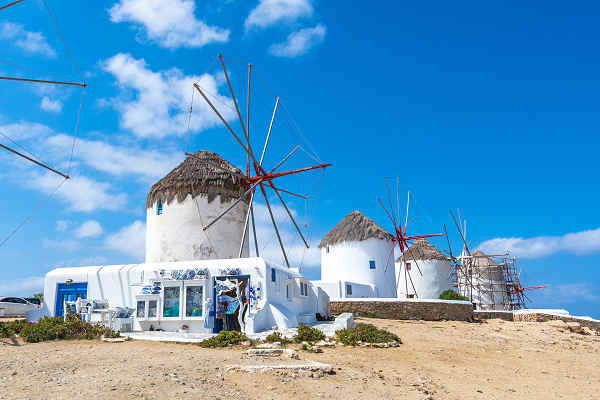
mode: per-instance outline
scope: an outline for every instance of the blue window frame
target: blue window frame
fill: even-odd
[[[272,282],[276,282],[276,270],[272,268],[271,271],[271,280]]]
[[[161,215],[163,212],[163,205],[161,201],[159,201],[157,205],[157,215]]]
[[[375,260],[371,260],[370,259],[369,264],[370,269],[376,269],[376,267]]]

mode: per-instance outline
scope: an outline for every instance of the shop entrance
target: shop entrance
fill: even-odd
[[[87,295],[87,282],[83,282],[79,283],[59,283],[57,286],[57,295],[55,307],[55,316],[63,316],[64,312],[64,301],[74,301],[80,298],[86,299]]]
[[[241,331],[248,311],[248,292],[250,275],[235,275],[233,276],[219,276],[214,278],[213,287],[213,291],[214,305],[213,310],[215,319],[213,332],[217,333],[223,330]]]

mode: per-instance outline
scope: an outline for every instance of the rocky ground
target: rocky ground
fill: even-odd
[[[401,321],[378,319],[363,319],[368,322],[396,333],[402,338],[403,344],[395,348],[325,347],[322,353],[309,353],[296,346],[300,360],[293,359],[284,353],[281,357],[264,361],[242,355],[244,348],[206,349],[191,345],[136,341],[109,343],[98,341],[61,341],[37,344],[29,344],[5,339],[0,346],[0,399],[168,399],[302,399],[325,398],[360,399],[504,399],[509,398],[532,399],[598,399],[600,391],[600,337],[593,332],[575,333],[562,323],[509,322],[490,320],[484,323]],[[293,371],[245,372],[235,369],[227,370],[228,366],[307,364],[310,360],[332,366],[332,373],[302,373]]]

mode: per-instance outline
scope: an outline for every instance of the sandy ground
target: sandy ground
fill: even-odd
[[[315,398],[376,399],[600,399],[600,336],[587,336],[561,331],[544,323],[518,323],[490,320],[484,323],[403,321],[369,319],[365,321],[392,331],[402,338],[404,344],[397,348],[383,349],[346,347],[326,348],[321,355],[300,351],[301,361],[311,360],[331,364],[335,373],[318,378],[271,372],[263,373],[225,372],[227,365],[265,363],[241,358],[242,348],[212,350],[191,345],[136,341],[121,343],[106,343],[98,341],[61,341],[37,344],[25,344],[6,340],[0,347],[0,399],[192,399],[311,399]],[[273,363],[293,363],[288,359],[279,359]]]

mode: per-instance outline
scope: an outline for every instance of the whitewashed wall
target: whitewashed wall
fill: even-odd
[[[163,211],[161,215],[157,215],[157,203],[147,209],[146,224],[146,262],[166,262],[217,259],[238,258],[247,207],[246,203],[241,202],[206,231],[201,229],[210,222],[231,204],[231,202],[221,203],[219,195],[209,203],[206,196],[198,196],[193,199],[190,194],[181,204],[175,200],[169,204],[163,203]],[[246,235],[242,257],[248,257],[248,235]]]
[[[328,295],[330,299],[355,298],[372,298],[376,297],[376,287],[371,284],[364,284],[355,282],[351,282],[339,280],[334,282],[316,281],[311,281],[313,285],[322,289]],[[350,285],[352,289],[350,295],[348,293],[346,285]]]
[[[397,262],[395,267],[396,273],[397,290],[398,298],[407,298],[407,295],[415,295],[415,288],[419,299],[438,299],[440,294],[444,291],[452,288],[450,276],[451,270],[451,266],[449,262],[445,260],[407,260],[411,264],[410,278],[405,274],[405,262]],[[421,276],[417,267],[417,262],[422,274]],[[414,285],[414,290],[409,279],[411,278]]]
[[[371,238],[364,241],[356,242],[344,242],[329,246],[329,253],[326,246],[321,249],[321,281],[328,282],[344,281],[373,286],[375,290],[373,297],[396,297],[395,287],[394,246],[393,241],[387,241]],[[375,260],[376,268],[370,269],[369,260]]]
[[[204,282],[204,293],[205,301],[209,299],[214,303],[213,294],[213,277],[223,275],[222,268],[239,268],[242,275],[250,275],[250,284],[254,287],[260,287],[263,294],[262,300],[246,316],[246,333],[253,333],[267,329],[297,327],[299,322],[312,323],[316,321],[316,313],[328,316],[329,298],[325,292],[315,287],[295,269],[288,269],[267,264],[262,258],[235,259],[127,265],[60,268],[51,271],[45,276],[43,309],[46,315],[54,316],[57,294],[57,286],[70,280],[75,283],[87,282],[87,298],[91,300],[103,299],[108,301],[110,307],[127,307],[136,308],[136,297],[139,293],[142,285],[161,279],[160,270],[168,271],[181,269],[208,268],[210,275]],[[157,319],[151,322],[154,328],[159,328],[169,331],[176,331],[186,324],[191,332],[209,332],[213,330],[205,325],[205,320],[210,310],[204,309],[202,318],[160,318],[161,310]],[[299,282],[304,281],[309,284],[307,296],[301,296]],[[139,331],[151,324],[142,322],[135,318],[134,329]],[[276,281],[272,281],[271,269],[275,269]],[[199,286],[198,281],[188,285]],[[285,289],[289,284],[290,290]]]

